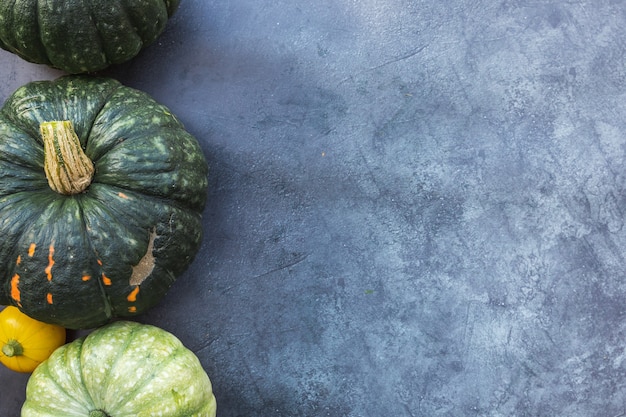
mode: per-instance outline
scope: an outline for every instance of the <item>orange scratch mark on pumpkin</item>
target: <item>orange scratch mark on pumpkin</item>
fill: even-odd
[[[101,260],[99,258],[97,261],[98,265],[102,266],[103,264]]]
[[[45,270],[45,272],[47,276],[48,281],[52,281],[52,271],[51,273],[52,268],[55,263],[54,258],[53,260],[54,252],[54,245],[51,244],[49,247],[49,251],[48,260],[49,263]]]
[[[125,194],[123,192],[119,192],[118,195],[121,198],[125,199],[129,199],[129,197]]]
[[[136,286],[127,297],[127,300],[130,302],[135,302],[137,298],[137,294],[139,293],[140,287],[141,286]]]
[[[83,282],[89,281],[91,278],[91,276],[89,275],[83,275],[81,279],[82,279]]]
[[[128,306],[128,311],[131,313],[135,313],[137,310],[138,309],[134,306],[130,306],[129,308]]]
[[[112,285],[112,282],[110,278],[108,277],[103,273],[102,274],[102,280],[105,286],[109,286]]]
[[[16,262],[16,265],[20,265],[21,263],[21,255],[18,255]]]
[[[48,293],[46,297],[47,303],[49,304],[53,304],[53,298],[51,293]]]
[[[12,277],[11,282],[11,298],[15,301],[16,301],[19,306],[21,306],[21,294],[19,288],[19,283],[20,277],[17,273]]]
[[[36,246],[36,244],[35,243],[31,243],[28,250],[28,255],[29,257],[33,257],[35,252]]]

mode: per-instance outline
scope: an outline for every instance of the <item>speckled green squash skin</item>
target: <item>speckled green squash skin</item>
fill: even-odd
[[[75,75],[69,75],[53,81],[37,81],[21,87],[6,102],[0,111],[0,253],[0,304],[16,306],[33,318],[72,329],[97,327],[115,317],[132,317],[155,305],[165,294],[177,277],[188,267],[198,250],[202,239],[201,217],[207,194],[207,163],[198,142],[169,110],[142,92],[122,85],[114,79]],[[93,181],[84,192],[67,196],[53,191],[48,184],[43,167],[43,144],[38,129],[41,121],[71,120],[85,152],[95,165]],[[133,267],[147,256],[152,256],[154,269],[139,284],[131,282]]]
[[[72,73],[81,73],[97,71],[105,68],[112,64],[122,63],[136,56],[143,47],[155,41],[163,31],[168,20],[179,6],[180,0],[1,0],[0,5],[0,47],[16,54],[27,61],[51,66]]]
[[[210,380],[197,357],[169,332],[154,326],[125,321],[120,321],[100,328],[83,338],[76,340],[57,349],[48,360],[39,365],[29,379],[26,391],[26,400],[22,408],[21,417],[89,417],[94,410],[99,410],[111,417],[214,417],[216,413],[216,403]]]

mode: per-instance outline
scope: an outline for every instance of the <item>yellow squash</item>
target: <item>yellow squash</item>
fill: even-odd
[[[12,370],[25,373],[32,372],[38,365],[49,357],[53,351],[65,343],[66,339],[66,329],[60,326],[41,322],[31,318],[20,311],[17,307],[9,306],[0,312],[0,362]]]

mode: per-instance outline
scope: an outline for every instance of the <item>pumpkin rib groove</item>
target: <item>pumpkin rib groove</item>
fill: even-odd
[[[9,47],[6,49],[21,56],[21,51],[15,46],[16,42],[15,35],[18,32],[13,29],[16,14],[15,6],[16,0],[10,0],[1,6],[11,12],[6,14],[7,18],[10,17],[10,22],[7,29],[3,31],[3,43]]]
[[[46,380],[51,383],[61,392],[68,398],[72,400],[76,403],[80,404],[75,397],[73,393],[69,392],[56,378],[51,377]],[[49,361],[44,361],[39,367],[43,368],[39,372],[45,372],[50,376],[49,365]],[[47,411],[47,407],[36,407],[43,412]],[[82,381],[82,374],[81,379]]]
[[[6,169],[10,169],[10,172],[5,174],[0,174],[0,178],[11,181],[10,188],[8,185],[6,188],[0,189],[0,197],[8,196],[20,192],[32,192],[36,190],[40,190],[42,186],[47,184],[47,180],[41,176],[42,167],[34,167],[23,161],[11,161],[4,158],[0,158],[0,170]]]
[[[39,35],[39,27],[38,6],[37,2],[21,2],[18,9],[17,1],[13,0],[9,3],[3,0],[1,13],[6,18],[10,17],[9,23],[3,25],[1,35],[3,48],[30,62],[39,61],[44,64],[50,63],[46,53],[41,54],[42,46]],[[35,24],[29,25],[28,23],[30,19],[35,20]],[[22,33],[25,35],[18,38],[17,35]]]
[[[105,315],[109,321],[114,315],[113,312],[114,309],[104,286],[104,285],[100,279],[97,280],[99,290],[102,300],[104,308]],[[98,254],[94,244],[92,238],[89,233],[85,233],[85,240],[89,246],[91,254],[92,252],[98,258]],[[80,212],[83,230],[88,230],[84,206],[83,204],[78,204],[79,210]],[[100,267],[100,274],[102,274],[102,267]]]
[[[93,117],[89,124],[91,128],[84,134],[85,144],[85,150],[87,151],[89,143],[93,138],[93,131],[97,121],[102,119],[107,120],[104,116],[112,100],[116,93],[123,93],[124,90],[128,88],[123,85],[115,80],[113,80],[117,83],[112,85],[106,96],[102,101],[100,106],[98,110],[93,113]],[[97,161],[97,158],[93,158],[94,165]]]
[[[165,196],[154,193],[150,193],[143,190],[138,190],[133,188],[127,187],[122,187],[113,183],[101,181],[99,181],[98,184],[113,188],[122,192],[137,194],[151,202],[159,202],[163,203],[168,206],[181,211],[190,210],[196,210],[198,207],[187,204],[178,200],[173,199],[173,197],[169,196]]]
[[[133,25],[135,33],[138,34],[142,44],[142,48],[154,42],[159,35],[164,31],[169,17],[168,11],[166,5],[160,1],[149,10],[131,1],[123,0],[121,6],[129,17]],[[165,12],[164,15],[158,11],[162,8],[161,12]],[[154,15],[148,15],[149,12]]]
[[[34,135],[30,133],[35,131],[31,130],[33,126],[26,125],[20,120],[18,118],[21,114],[32,110],[31,108],[21,109],[20,106],[22,102],[27,102],[33,98],[33,96],[28,96],[22,98],[13,104],[12,108],[10,111],[4,108],[2,110],[2,114],[4,118],[3,122],[7,123],[14,127],[17,131],[18,130],[26,136],[35,141],[38,145],[43,145],[42,139],[40,139],[39,135]],[[18,108],[19,112],[14,109]]]
[[[5,27],[0,27],[0,47],[14,53],[17,53],[11,45],[7,37],[8,36],[15,33],[12,29],[8,29]],[[6,0],[0,4],[0,11],[9,10],[13,11],[14,5],[16,0]],[[14,13],[4,13],[4,17],[5,21],[11,20],[7,26],[12,28],[12,25]]]
[[[196,204],[192,202],[187,202],[181,201],[174,196],[170,196],[156,193],[157,192],[151,192],[147,190],[142,190],[135,188],[128,187],[124,187],[116,186],[121,190],[134,193],[139,194],[144,197],[154,201],[165,202],[170,206],[182,210],[197,210],[201,211],[204,209],[204,205]],[[99,181],[98,184],[112,187],[116,185],[111,182],[103,181]]]
[[[93,25],[94,31],[98,40],[98,47],[102,50],[104,57],[104,62],[110,62],[109,58],[106,52],[105,39],[96,21],[93,9],[92,4],[89,0],[84,0],[85,4],[85,7],[88,12],[90,21]],[[107,4],[108,2],[111,0],[107,0]]]
[[[79,371],[73,373],[80,379],[79,381],[80,385],[84,388],[85,392],[88,397],[87,399],[93,406],[94,404],[93,396],[86,387],[84,374],[87,368],[84,361],[83,356],[84,347],[87,336],[83,336],[76,341],[71,342],[79,344],[78,351],[74,357],[78,362],[77,366]],[[65,349],[65,355],[70,350],[67,344],[62,347],[62,349]],[[71,361],[73,358],[70,357],[67,361]],[[71,398],[74,398],[73,394]],[[48,371],[48,375],[50,374]],[[87,410],[88,412],[91,410]]]
[[[133,385],[132,390],[129,390],[126,396],[119,397],[117,402],[125,402],[133,396],[133,394],[139,391],[140,393],[147,386],[154,381],[155,377],[157,377],[162,370],[169,365],[170,361],[173,361],[185,353],[186,349],[184,346],[178,346],[168,357],[168,361],[163,361],[158,364],[158,366],[152,368],[152,372],[138,384]],[[156,402],[154,401],[150,402],[146,402],[142,403],[142,407],[147,409],[150,404]],[[126,413],[132,412],[132,410],[126,411]],[[158,397],[154,400],[161,400]],[[129,415],[135,415],[133,414],[126,414]]]
[[[116,184],[99,181],[97,184],[111,189],[120,192],[130,194],[136,194],[145,200],[148,200],[148,203],[157,202],[175,209],[182,211],[193,209],[192,207],[185,206],[184,204],[176,200],[173,200],[171,197],[147,193],[131,188],[127,187],[123,187]]]
[[[185,352],[186,348],[178,341],[176,349],[168,355],[167,361],[162,361],[155,366],[151,368],[151,372],[141,381],[137,381],[127,393],[127,395],[116,398],[117,403],[124,403],[137,392],[140,392],[158,376],[162,369]],[[143,329],[135,326],[130,331],[130,338],[134,337],[139,332],[145,331]],[[125,346],[123,353],[126,353],[131,344],[132,339]],[[110,369],[110,374],[113,374],[113,368]]]
[[[7,157],[3,156],[3,153],[0,153],[0,160],[8,164],[31,171],[34,173],[39,173],[43,166],[35,166],[27,161],[21,160],[15,158],[11,158],[8,154]]]
[[[136,55],[144,48],[145,44],[143,39],[132,19],[132,18],[128,12],[127,5],[124,1],[119,1],[118,5],[120,12],[116,20],[125,22],[127,26],[123,29],[115,30],[116,29],[111,30],[114,36],[121,31],[128,31],[132,30],[132,34],[134,38],[135,43],[133,52],[129,52],[123,51],[124,55],[120,57],[114,53],[109,54],[109,53],[105,47],[105,52],[107,55],[107,60],[112,63],[116,64],[124,62]],[[92,5],[92,10],[100,10],[103,6],[99,3],[94,5],[93,0],[90,0]],[[104,44],[107,45],[108,37],[101,33],[101,36],[105,39]]]
[[[117,0],[117,10],[122,11],[114,16],[117,25],[121,21],[125,23],[121,28],[115,27],[109,29],[102,22],[106,17],[106,12],[98,13],[106,8],[102,4],[101,0],[85,0],[88,4],[88,8],[91,20],[98,35],[99,41],[107,63],[114,64],[124,62],[140,52],[143,47],[143,42],[126,12],[123,2]],[[122,46],[118,45],[119,52],[110,49],[107,45],[115,43],[115,37],[119,38],[119,32],[127,33],[129,29],[133,30],[135,45],[130,53],[124,51]],[[110,2],[113,0],[108,0],[106,7],[110,7]],[[133,43],[130,39],[124,43]]]
[[[126,138],[122,141],[112,144],[108,147],[104,153],[108,153],[120,147],[126,146],[130,143],[138,141],[144,141],[149,138],[156,134],[163,135],[168,134],[172,134],[173,137],[181,127],[180,123],[175,125],[160,125],[151,127],[146,129],[139,133],[135,133],[132,137]]]
[[[70,73],[85,73],[89,71],[96,71],[106,68],[109,64],[104,55],[102,42],[95,24],[90,14],[90,5],[84,0],[74,0],[72,1],[54,2],[46,1],[50,5],[43,4],[41,22],[45,32],[49,31],[51,35],[42,37],[43,46],[53,67],[65,70]],[[60,5],[64,6],[62,10],[56,10]]]
[[[0,110],[0,123],[2,123],[10,126],[13,130],[18,132],[22,135],[20,138],[21,142],[26,138],[34,148],[41,148],[43,142],[36,139],[22,126],[21,126],[19,122],[15,120],[12,116],[12,112],[7,112],[3,110]],[[14,162],[14,159],[12,159],[8,162]],[[39,166],[43,168],[43,164]]]
[[[129,331],[129,335],[124,342],[124,344],[117,349],[115,360],[110,364],[109,369],[109,373],[108,378],[106,382],[109,382],[110,377],[113,372],[123,356],[128,348],[128,347],[132,342],[132,337],[136,332],[136,328],[130,328]],[[108,384],[103,384],[106,385]]]
[[[163,363],[159,368],[160,373],[172,363],[175,362],[174,359],[185,357],[187,349],[179,340],[179,345],[175,351],[170,354],[168,363]],[[191,408],[191,404],[187,404],[187,408],[185,411],[185,416],[197,416],[197,413],[205,410],[207,403],[198,403],[195,408]],[[158,397],[154,397],[149,401],[142,401],[141,406],[142,412],[144,409],[153,410],[157,405],[161,405],[160,403],[162,399]],[[198,357],[194,355],[193,360],[197,365],[203,368],[201,363]],[[153,414],[147,414],[141,413],[141,417],[149,417]],[[141,411],[135,410],[137,415]],[[187,359],[191,359],[188,356]]]
[[[83,373],[84,365],[83,367],[82,355],[84,344],[85,336],[73,341],[72,344],[79,344],[78,349],[74,356],[70,356],[70,353],[73,353],[71,349],[77,347],[73,345],[70,349],[70,344],[66,344],[60,348],[60,351],[63,356],[66,363],[78,360],[78,366],[79,372],[71,372],[70,378],[75,376],[78,380],[77,383],[84,388],[85,382]],[[68,392],[53,376],[50,365],[52,361],[57,358],[52,356],[45,363],[46,369],[41,372],[48,375],[48,379],[53,381],[67,397],[83,407],[88,413],[90,407],[79,400],[81,399],[72,392]],[[85,394],[89,396],[86,400],[93,405],[93,399],[90,394],[85,388]],[[38,369],[36,372],[40,372]]]
[[[115,311],[114,307],[111,302],[110,298],[101,279],[97,279],[98,288],[102,297],[104,309],[104,313],[108,321],[115,316],[114,311]]]
[[[130,22],[133,29],[133,33],[141,40],[142,46],[143,48],[144,41],[141,33],[140,32],[138,27],[134,21],[132,14],[130,13],[129,6],[125,1],[121,1],[120,3],[120,7],[123,12],[125,18]]]
[[[111,320],[115,316],[114,312],[115,310],[110,298],[101,279],[97,279],[97,283],[102,296],[104,309],[104,313],[107,318],[107,321]]]
[[[90,153],[96,163],[102,155],[107,154],[111,149],[123,144],[137,137],[150,135],[156,132],[173,132],[185,128],[176,117],[172,115],[166,107],[157,103],[145,93],[135,89],[131,90],[121,88],[117,91],[112,91],[107,102],[94,119],[93,124],[94,129],[103,125],[115,125],[120,124],[124,126],[121,131],[110,132],[109,129],[94,132],[93,128],[89,133],[90,144],[88,148],[96,147]],[[130,132],[128,127],[122,122],[129,119],[136,120]],[[100,136],[114,137],[118,140],[108,142]],[[157,118],[158,123],[154,123],[155,113],[162,116]],[[151,106],[146,106],[147,101]],[[130,95],[132,101],[128,100]]]
[[[92,388],[98,391],[102,391],[102,387],[108,387],[110,383],[111,377],[114,376],[115,367],[120,363],[120,359],[122,358],[128,347],[132,342],[132,337],[135,332],[135,328],[131,328],[129,332],[129,336],[124,341],[124,345],[117,349],[116,356],[114,360],[108,367],[107,377],[105,381],[101,382],[100,386],[94,387],[89,386],[85,385],[85,386],[91,397],[93,403],[97,407],[108,413],[111,410],[104,409],[106,404],[97,404],[94,393],[92,390]],[[89,366],[83,366],[81,363],[81,370],[89,369]],[[104,396],[98,400],[105,400]],[[85,379],[83,376],[83,382]],[[102,401],[105,403],[107,401]]]
[[[40,3],[43,0],[38,0],[34,2],[34,6],[36,10],[35,14],[36,16],[36,24],[33,25],[33,29],[37,32],[32,34],[33,38],[37,40],[37,45],[32,48],[34,50],[44,51],[38,53],[36,58],[29,56],[24,58],[27,60],[33,62],[42,61],[43,64],[51,66],[52,62],[50,58],[44,45],[44,41],[43,34],[41,28],[43,17],[42,18]]]
[[[89,122],[89,128],[87,132],[84,132],[81,138],[81,142],[86,151],[88,142],[91,137],[91,133],[94,127],[94,122],[99,118],[101,113],[103,112],[111,98],[117,91],[123,88],[123,85],[115,80],[112,81],[116,81],[110,85],[111,87],[107,93],[102,99],[99,108],[93,112],[93,118]],[[82,75],[78,77],[83,78]],[[96,161],[94,159],[94,166]]]

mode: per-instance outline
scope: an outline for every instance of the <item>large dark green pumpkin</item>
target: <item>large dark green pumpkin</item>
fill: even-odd
[[[81,73],[101,70],[112,64],[122,63],[136,56],[143,47],[153,42],[163,31],[169,18],[178,7],[180,0],[1,0],[0,5],[0,47],[14,53],[28,61],[51,66],[72,73]]]
[[[91,328],[107,322],[110,318],[136,315],[155,305],[165,294],[173,282],[188,266],[199,249],[202,235],[201,217],[207,194],[207,164],[198,142],[167,109],[142,92],[122,85],[113,79],[82,76],[66,76],[53,81],[38,81],[23,86],[10,97],[0,111],[0,285],[0,304],[17,306],[32,318],[70,328]],[[72,174],[82,164],[94,167],[87,181],[76,181],[77,187],[67,185],[63,175]],[[73,125],[77,145],[58,143],[49,138],[63,138],[68,125]],[[74,151],[83,153],[84,160],[75,157]],[[61,154],[55,165],[50,161]],[[57,181],[50,179],[50,175],[57,175]]]

